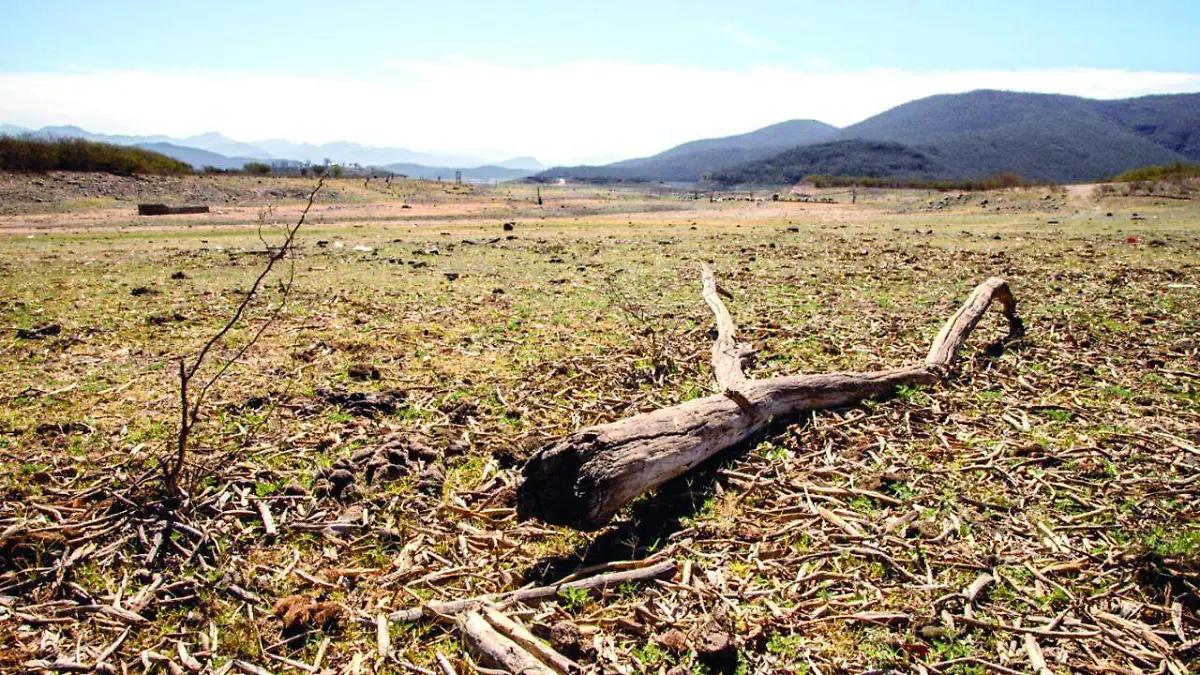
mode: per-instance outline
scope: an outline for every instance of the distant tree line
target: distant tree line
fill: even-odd
[[[192,168],[188,164],[159,153],[139,148],[73,138],[47,139],[30,136],[0,136],[0,170],[41,173],[49,171],[82,171],[105,172],[123,175],[144,174],[183,174],[192,173]]]
[[[801,182],[811,184],[816,188],[849,187],[932,190],[939,191],[983,191],[1039,185],[1045,185],[1049,183],[1029,180],[1015,174],[1004,173],[977,179],[914,179],[883,177],[849,176],[824,175],[818,174],[805,176]]]
[[[323,165],[299,166],[291,170],[282,171],[276,166],[262,162],[253,161],[245,163],[241,168],[220,168],[206,165],[202,170],[205,175],[244,175],[259,176],[276,175],[321,176],[327,169],[330,176],[341,177],[346,173],[341,165]]]

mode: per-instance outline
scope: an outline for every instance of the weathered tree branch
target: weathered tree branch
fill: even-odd
[[[718,333],[712,349],[713,374],[720,387],[727,391],[739,391],[748,381],[741,368],[741,352],[736,340],[736,326],[729,312],[720,298],[712,269],[705,264],[702,268],[702,296],[715,316]]]
[[[564,656],[537,639],[525,626],[494,609],[485,607],[482,611],[483,617],[497,632],[506,637],[558,673],[565,675],[574,675],[584,672],[578,664]]]
[[[947,321],[933,341],[925,362],[928,366],[946,368],[951,367],[959,351],[993,300],[1000,302],[1003,313],[1008,322],[1010,336],[1018,337],[1024,334],[1024,323],[1016,314],[1016,301],[1004,279],[992,277],[979,285],[955,314]]]
[[[486,665],[499,667],[510,673],[524,675],[557,675],[555,671],[528,652],[515,642],[499,632],[480,614],[474,611],[469,611],[459,616],[457,622],[460,630],[468,646],[483,658]]]
[[[733,322],[719,297],[710,270],[702,270],[703,296],[716,316],[719,335],[713,350],[714,374],[725,392],[607,424],[579,430],[534,455],[525,466],[517,497],[518,516],[587,530],[601,527],[634,498],[688,471],[715,454],[740,443],[766,428],[775,419],[793,416],[802,411],[844,406],[891,391],[902,385],[931,384],[940,380],[951,368],[959,350],[993,300],[999,300],[1008,319],[1010,336],[1023,335],[1023,325],[1015,313],[1016,303],[1004,279],[992,278],[981,284],[939,332],[924,363],[874,372],[809,375],[749,380],[741,372]]]

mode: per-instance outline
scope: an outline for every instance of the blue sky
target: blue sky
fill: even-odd
[[[31,126],[71,122],[101,132],[188,134],[216,129],[241,140],[283,135],[315,142],[338,139],[449,152],[534,154],[552,162],[649,153],[691,138],[744,131],[783,119],[812,117],[843,126],[915,97],[981,87],[1052,91],[1102,97],[1200,90],[1200,1],[1166,1],[1140,6],[1124,2],[864,2],[559,2],[226,2],[105,2],[0,0],[0,121]],[[138,95],[143,86],[165,91],[201,88],[202,96],[168,95],[154,102]],[[326,115],[311,115],[312,100],[330,104]]]

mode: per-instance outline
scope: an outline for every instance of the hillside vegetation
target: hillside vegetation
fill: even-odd
[[[1200,165],[1177,162],[1170,165],[1160,166],[1149,166],[1127,171],[1115,177],[1114,182],[1134,182],[1196,177],[1200,176]]]
[[[904,104],[842,130],[841,137],[897,142],[922,150],[941,160],[946,168],[945,177],[969,178],[1011,171],[1030,178],[1058,181],[1085,181],[1152,164],[1167,164],[1183,158],[1175,151],[1158,143],[1147,127],[1125,126],[1122,118],[1111,115],[1114,103],[1068,96],[992,91],[979,91],[963,94],[934,96]],[[1158,125],[1173,123],[1190,110],[1193,116],[1200,112],[1200,96],[1158,97],[1161,101],[1136,103],[1148,120],[1154,118]],[[1140,98],[1124,102],[1133,106]]]
[[[856,140],[847,140],[795,148],[767,159],[744,164],[712,173],[709,179],[722,184],[752,183],[775,184],[793,184],[807,176],[817,174],[879,178],[933,179],[944,172],[944,166],[923,153],[897,143]]]
[[[1139,167],[1200,159],[1200,94],[1155,96],[1113,101],[1101,101],[1069,96],[982,90],[967,93],[934,96],[909,102],[841,130],[809,121],[793,121],[737,136],[686,143],[658,155],[597,167],[557,167],[540,176],[600,182],[616,180],[671,181],[698,181],[708,174],[729,179],[734,173],[766,182],[786,181],[785,176],[804,170],[795,162],[832,161],[824,149],[815,157],[787,154],[798,147],[823,145],[836,141],[877,141],[908,146],[900,155],[923,156],[928,162],[919,166],[902,162],[889,171],[890,159],[862,155],[866,146],[854,146],[853,156],[831,174],[908,179],[930,169],[936,179],[973,180],[1009,172],[1037,181],[1068,182],[1092,181]]]
[[[562,178],[595,182],[642,182],[653,181],[696,182],[710,172],[774,155],[782,149],[825,142],[838,134],[837,127],[813,120],[791,120],[739,135],[693,141],[676,146],[652,156],[627,160],[603,166],[555,167],[538,175],[543,179],[555,179]]]
[[[191,167],[187,164],[159,153],[139,148],[89,141],[81,139],[45,139],[29,137],[0,136],[0,170],[9,171],[45,172],[50,171],[82,171],[114,173],[123,175],[140,174],[182,174],[191,172]]]

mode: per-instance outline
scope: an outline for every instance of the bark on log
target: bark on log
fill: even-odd
[[[951,368],[959,350],[994,299],[1001,304],[1012,337],[1023,335],[1023,324],[1016,314],[1016,302],[1005,280],[993,277],[977,287],[961,308],[948,320],[935,339],[924,363],[873,372],[806,375],[747,381],[741,372],[733,322],[719,298],[710,270],[702,270],[702,295],[716,316],[719,334],[713,349],[714,373],[723,393],[575,432],[536,453],[525,466],[517,494],[517,511],[520,519],[537,518],[546,522],[586,530],[599,528],[636,497],[688,471],[715,454],[745,441],[779,418],[794,417],[798,412],[844,406],[891,391],[901,385],[931,384],[943,378]]]

